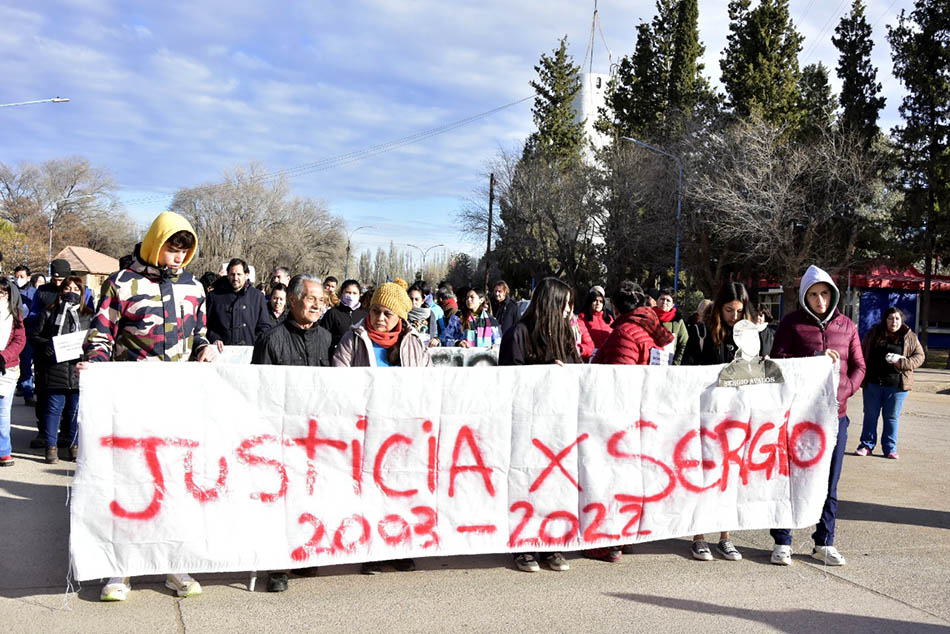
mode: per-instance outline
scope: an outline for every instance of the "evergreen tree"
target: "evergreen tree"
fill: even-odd
[[[842,111],[839,121],[843,129],[859,135],[864,140],[866,148],[870,148],[879,131],[877,123],[880,110],[885,106],[885,98],[878,96],[883,86],[876,80],[877,68],[871,64],[870,57],[873,47],[872,30],[866,19],[864,0],[854,0],[850,13],[844,16],[837,27],[832,41],[840,53],[837,69],[837,76],[843,81],[839,101]]]
[[[551,56],[542,53],[540,61],[534,68],[538,75],[538,80],[530,82],[536,93],[532,112],[537,131],[530,136],[526,145],[526,153],[539,152],[550,161],[563,165],[580,159],[585,140],[584,121],[578,121],[574,101],[581,88],[579,69],[567,51],[567,36],[564,36]]]
[[[834,122],[835,100],[833,96],[829,82],[829,70],[820,62],[806,66],[803,70],[800,82],[800,103],[802,115],[799,130],[800,137],[811,138],[830,130]]]
[[[945,0],[917,0],[909,16],[902,9],[897,27],[888,28],[888,39],[891,45],[895,76],[904,84],[907,92],[899,109],[905,124],[892,129],[892,135],[899,149],[907,219],[907,238],[918,238],[919,250],[924,253],[925,285],[920,311],[921,343],[926,349],[930,307],[930,289],[935,249],[948,238],[947,207],[950,202],[947,183],[950,176],[950,4]]]
[[[637,41],[633,56],[625,56],[619,64],[616,78],[611,81],[606,99],[607,111],[601,113],[602,117],[599,127],[602,131],[611,132],[618,136],[648,136],[657,128],[666,105],[665,90],[662,79],[662,72],[652,30],[648,24],[641,22],[637,27]]]
[[[698,61],[706,50],[699,40],[698,21],[698,0],[679,0],[676,8],[675,23],[672,40],[672,57],[670,67],[668,87],[668,99],[670,107],[688,116],[696,105],[708,91],[708,87],[702,75],[703,65]]]
[[[728,96],[728,105],[736,116],[744,119],[754,114],[761,116],[766,122],[795,127],[800,116],[798,83],[800,75],[797,56],[801,48],[802,37],[796,30],[789,14],[788,0],[762,0],[751,10],[751,0],[730,0],[728,7],[730,22],[730,34],[720,62],[722,81]]]

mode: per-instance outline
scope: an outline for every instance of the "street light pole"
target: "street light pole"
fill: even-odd
[[[375,226],[360,226],[353,230],[348,233],[347,239],[346,254],[346,258],[344,270],[344,279],[349,279],[348,272],[348,267],[350,258],[351,246],[351,240],[352,236],[358,231],[362,229],[375,229]]]
[[[44,103],[66,103],[71,100],[68,98],[54,97],[54,98],[11,103],[5,104],[0,104],[0,107],[9,107],[29,105]]]
[[[679,266],[680,238],[680,223],[682,192],[682,182],[683,168],[681,160],[676,156],[639,140],[625,136],[620,139],[632,142],[649,150],[660,154],[670,158],[675,162],[678,168],[678,180],[677,203],[676,222],[675,243],[674,266],[674,295],[676,295],[678,288]]]
[[[429,251],[436,248],[446,246],[443,244],[439,244],[433,245],[425,249],[422,248],[413,244],[407,244],[405,245],[419,250],[422,254],[423,262],[423,272],[424,274],[427,264],[427,255]]]

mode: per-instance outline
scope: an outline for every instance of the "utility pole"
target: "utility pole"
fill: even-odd
[[[489,272],[491,244],[491,240],[493,216],[494,185],[495,183],[494,174],[490,173],[490,180],[489,204],[488,217],[487,244],[485,259],[484,258],[485,272],[484,287],[487,293],[489,290]]]

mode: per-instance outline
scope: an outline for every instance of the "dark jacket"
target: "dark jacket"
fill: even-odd
[[[533,359],[529,352],[530,343],[529,338],[530,333],[527,326],[519,321],[502,339],[499,350],[498,364],[502,366],[548,364],[554,363],[553,355],[549,354],[543,359]],[[573,358],[563,359],[563,363],[577,363],[578,359]]]
[[[916,335],[906,324],[902,324],[898,331],[902,344],[902,354],[905,358],[898,361],[896,368],[900,375],[898,388],[902,391],[909,391],[913,389],[914,375],[913,371],[921,366],[925,360],[925,353]],[[878,324],[867,333],[862,344],[862,349],[868,368],[865,378],[862,382],[862,388],[871,380],[875,379],[870,371],[871,357],[876,340],[885,326]]]
[[[254,347],[251,364],[260,365],[272,365],[329,367],[331,358],[329,354],[331,337],[329,332],[318,325],[305,329],[301,328],[292,318],[288,318],[259,337]]]
[[[330,332],[331,340],[330,356],[332,357],[341,339],[350,329],[361,321],[367,316],[367,312],[360,307],[354,310],[341,303],[337,306],[329,309],[318,324]]]
[[[803,276],[799,292],[800,308],[782,319],[776,333],[771,356],[776,359],[817,356],[832,348],[840,354],[838,397],[839,417],[847,416],[847,401],[860,387],[866,372],[865,361],[855,324],[836,308],[839,297],[839,291],[830,276],[820,268],[811,265]],[[832,290],[831,305],[832,309],[821,319],[808,308],[806,297],[809,287],[819,283],[827,283]]]
[[[272,328],[275,322],[271,316],[265,295],[247,282],[242,290],[236,291],[228,284],[217,284],[208,297],[207,323],[208,339],[212,342],[222,341],[226,345],[254,345],[258,337]]]
[[[27,329],[28,335],[34,331],[35,325],[40,313],[44,312],[56,299],[59,289],[57,285],[51,281],[38,287],[33,294],[28,309],[28,314],[24,323]],[[85,296],[84,301],[91,311],[96,309],[91,291],[88,287],[85,290]]]
[[[492,300],[493,315],[498,322],[500,327],[502,336],[517,324],[520,318],[520,312],[516,302],[508,296],[500,305],[496,305],[496,301]]]
[[[57,313],[52,313],[48,310],[43,310],[37,317],[34,330],[29,340],[34,349],[35,376],[37,385],[43,389],[52,390],[79,390],[79,384],[75,368],[80,359],[56,363],[52,338],[60,334],[60,328],[56,325]],[[80,313],[77,327],[65,330],[62,334],[89,329],[93,315]]]
[[[661,348],[671,343],[674,338],[671,332],[662,325],[652,308],[641,307],[622,315],[613,321],[613,330],[594,356],[592,363],[609,364],[647,365],[650,361],[650,351],[654,348]]]

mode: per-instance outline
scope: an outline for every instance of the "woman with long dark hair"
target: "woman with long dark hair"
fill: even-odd
[[[599,349],[605,342],[613,327],[614,315],[607,309],[604,288],[596,285],[590,289],[578,314],[579,320],[583,322],[593,342],[595,349]]]
[[[743,318],[755,322],[755,310],[744,285],[738,282],[727,282],[720,289],[712,305],[706,314],[705,323],[707,334],[704,342],[694,342],[693,338],[688,339],[683,365],[715,365],[732,362],[736,356],[738,347],[733,339],[733,327]],[[732,542],[728,531],[721,531],[716,549],[724,559],[734,561],[742,560],[742,555]],[[690,553],[696,559],[704,561],[713,560],[713,554],[703,534],[694,535]]]
[[[883,454],[890,459],[898,460],[897,443],[899,418],[903,403],[913,384],[913,371],[925,361],[925,353],[913,330],[908,327],[899,308],[893,306],[885,310],[880,322],[869,331],[862,344],[867,370],[862,387],[864,417],[860,443],[854,454],[861,456],[870,455],[877,443],[877,423],[879,416],[883,415],[883,430],[881,441]]]
[[[544,278],[535,289],[528,307],[520,320],[502,339],[499,355],[499,366],[580,363],[575,335],[570,323],[572,300],[572,291],[568,285],[554,278]],[[527,572],[539,571],[538,555],[534,553],[522,553],[515,556],[515,563],[518,569]],[[554,571],[564,571],[570,568],[561,552],[542,553],[540,559]]]
[[[61,419],[65,420],[68,428],[63,435],[69,439],[69,457],[74,461],[77,455],[79,384],[76,372],[77,359],[57,361],[53,343],[53,337],[89,330],[94,311],[82,300],[85,296],[85,286],[80,276],[69,276],[61,283],[55,299],[48,308],[39,313],[31,339],[35,352],[36,377],[37,383],[47,395],[45,418],[46,445],[45,458],[48,464],[58,463],[57,440]]]
[[[0,277],[0,467],[12,466],[14,462],[10,437],[12,400],[19,374],[19,357],[25,344],[26,336],[21,316],[14,306],[10,281],[5,277]]]
[[[491,315],[489,298],[483,289],[468,289],[465,295],[465,301],[458,314],[452,316],[447,323],[441,338],[443,345],[463,347],[480,347],[487,348],[499,344],[501,340],[501,329],[498,321]]]

